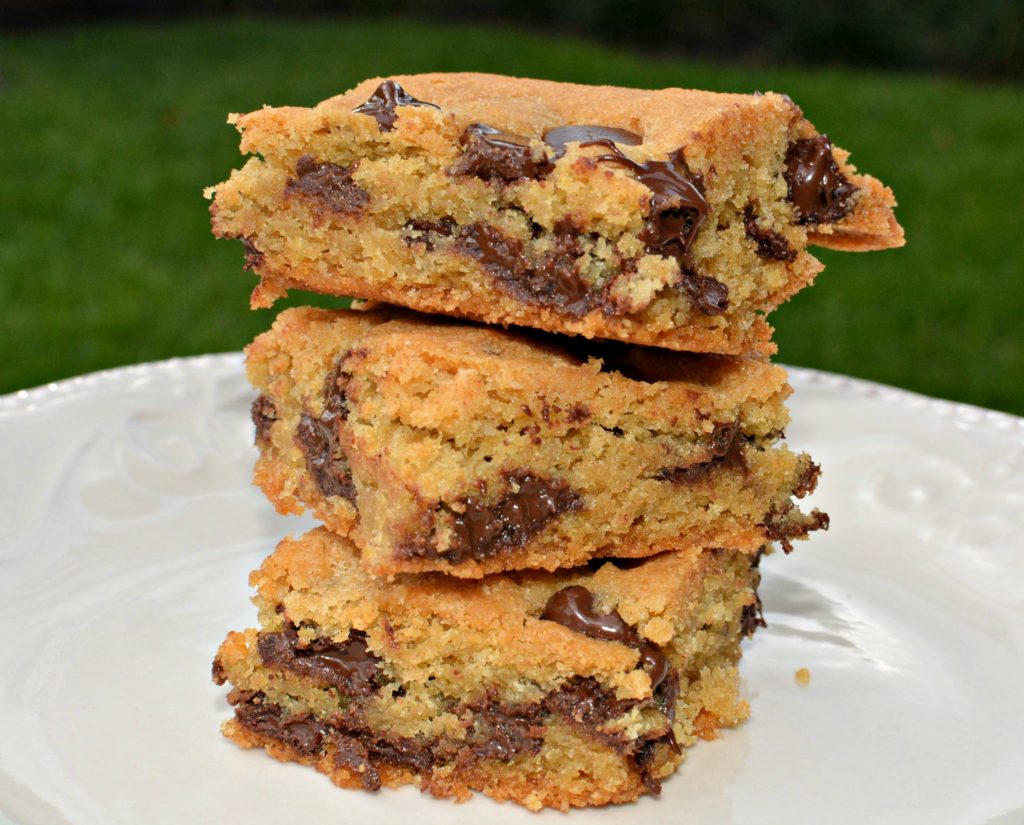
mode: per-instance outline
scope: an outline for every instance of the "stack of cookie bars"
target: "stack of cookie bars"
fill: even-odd
[[[254,479],[283,514],[311,510],[324,526],[281,544],[253,575],[260,628],[229,634],[214,659],[214,680],[230,683],[234,714],[223,731],[235,743],[316,767],[342,786],[372,789],[412,782],[438,796],[468,797],[473,789],[535,809],[625,802],[658,790],[683,759],[683,748],[747,717],[737,671],[741,640],[762,624],[758,564],[773,541],[789,552],[793,541],[828,525],[827,515],[796,506],[817,484],[818,465],[785,445],[787,374],[768,360],[774,349],[765,314],[812,281],[821,268],[807,245],[866,251],[903,244],[890,190],[852,167],[787,96],[590,87],[476,74],[436,74],[370,80],[313,108],[271,108],[232,118],[252,159],[210,192],[215,234],[243,240],[247,266],[260,277],[253,306],[268,306],[292,287],[361,299],[352,310],[287,309],[246,351],[259,456]]]

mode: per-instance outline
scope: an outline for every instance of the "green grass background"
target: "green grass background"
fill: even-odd
[[[657,87],[675,85],[730,91],[774,90],[788,92],[819,127],[852,152],[855,163],[893,186],[909,244],[902,250],[866,254],[820,253],[828,267],[815,285],[773,315],[782,360],[877,380],[948,398],[1024,413],[1024,146],[1021,136],[1024,90],[921,77],[838,70],[751,69],[645,57],[583,42],[516,32],[383,21],[261,20],[227,19],[169,25],[107,25],[0,37],[0,393],[108,366],[180,355],[237,349],[270,323],[271,314],[246,309],[253,278],[242,270],[241,245],[211,238],[202,190],[240,163],[235,132],[223,122],[227,113],[272,104],[310,105],[368,76],[423,71],[480,70],[585,82]]]

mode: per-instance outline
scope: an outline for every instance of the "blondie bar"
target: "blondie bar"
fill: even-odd
[[[252,304],[266,307],[290,288],[382,300],[423,311],[675,349],[736,354],[774,351],[764,315],[811,282],[822,266],[806,249],[808,243],[857,251],[902,245],[891,192],[876,179],[856,172],[844,152],[815,130],[788,96],[776,94],[737,95],[677,89],[655,91],[589,86],[479,74],[428,74],[369,80],[312,108],[268,108],[231,118],[242,134],[242,151],[254,156],[227,181],[209,189],[215,235],[244,241],[247,266],[261,278]]]

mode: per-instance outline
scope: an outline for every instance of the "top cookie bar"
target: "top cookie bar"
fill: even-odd
[[[209,190],[215,235],[244,240],[247,266],[261,277],[252,304],[265,307],[292,288],[387,301],[419,310],[681,350],[735,354],[773,351],[766,314],[812,281],[822,265],[806,250],[808,243],[848,250],[882,249],[903,244],[891,190],[849,165],[846,153],[817,132],[788,97],[777,94],[736,95],[677,89],[654,91],[588,86],[478,74],[428,74],[369,80],[312,108],[270,108],[231,118],[242,133],[242,151],[254,156],[226,182]]]

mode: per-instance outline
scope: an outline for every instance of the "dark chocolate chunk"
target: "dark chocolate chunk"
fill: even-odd
[[[434,221],[423,219],[410,219],[403,225],[402,236],[404,242],[408,245],[422,243],[429,252],[435,248],[436,237],[451,237],[457,225],[453,218],[447,216],[438,221]]]
[[[594,612],[592,592],[581,586],[575,585],[561,589],[550,597],[541,615],[541,619],[558,623],[573,631],[594,639],[617,642],[637,649],[640,655],[640,664],[650,677],[652,689],[656,689],[669,674],[671,668],[667,659],[658,646],[640,636],[635,628],[625,622],[616,610],[600,616]]]
[[[365,743],[355,736],[339,733],[333,739],[336,747],[334,756],[335,764],[349,769],[358,774],[365,790],[376,791],[381,787],[381,781],[379,773],[371,760],[370,752]]]
[[[521,753],[534,754],[540,751],[543,738],[542,722],[544,709],[540,703],[509,704],[499,701],[492,692],[483,699],[467,706],[472,713],[472,730],[466,741],[468,752],[460,761],[475,761],[483,759],[496,759],[505,763]]]
[[[288,670],[320,684],[335,687],[348,696],[365,696],[375,692],[380,660],[368,650],[365,633],[352,629],[347,640],[341,643],[328,639],[316,639],[306,645],[300,641],[295,626],[288,622],[282,632],[260,633],[258,648],[263,663],[268,667]]]
[[[851,196],[858,190],[842,173],[833,155],[831,143],[825,134],[795,141],[789,146],[786,154],[784,176],[788,185],[788,199],[793,203],[799,224],[816,224],[836,221],[848,214],[852,207]]]
[[[760,598],[756,591],[754,593],[754,602],[743,607],[741,613],[740,622],[743,635],[749,637],[753,636],[757,629],[767,627],[763,612],[763,606]]]
[[[418,106],[439,109],[435,104],[419,100],[407,93],[402,86],[393,80],[385,80],[366,101],[355,108],[354,112],[371,116],[375,119],[381,132],[392,131],[397,118],[396,107],[401,106]]]
[[[770,260],[792,262],[797,256],[797,251],[790,246],[788,242],[783,236],[776,232],[758,225],[753,206],[749,203],[744,209],[744,224],[746,236],[757,244],[756,254],[763,259]]]
[[[350,353],[346,353],[339,360],[325,381],[324,396],[325,401],[324,410],[318,418],[306,413],[301,414],[296,436],[306,458],[307,468],[324,496],[341,496],[355,503],[356,491],[348,461],[341,446],[338,427],[348,414],[345,387],[349,375],[344,370],[344,364]]]
[[[821,471],[820,465],[810,461],[799,477],[796,487],[793,490],[793,495],[801,499],[815,490]]]
[[[594,162],[610,162],[622,165],[634,173],[639,180],[652,191],[650,213],[642,239],[652,253],[676,258],[684,268],[693,240],[710,210],[703,193],[701,176],[690,172],[681,150],[677,150],[667,161],[648,161],[640,163],[628,158],[612,143],[611,152],[595,157]]]
[[[219,658],[215,658],[212,663],[211,674],[213,682],[218,685],[223,685],[227,680],[227,674],[220,659]]]
[[[620,700],[615,698],[614,691],[603,687],[592,677],[577,677],[572,678],[561,688],[548,694],[542,701],[545,709],[550,713],[559,715],[583,728],[598,738],[608,742],[607,734],[602,734],[597,729],[611,720],[620,717],[637,704],[637,700]],[[616,738],[615,745],[624,744]]]
[[[503,286],[522,300],[557,309],[571,316],[581,317],[601,302],[600,295],[578,274],[579,259],[582,254],[579,232],[570,222],[564,221],[556,225],[552,248],[537,263],[527,257],[523,242],[505,235],[494,227],[483,223],[475,223],[465,227],[460,234],[458,244],[461,251],[476,259]]]
[[[621,128],[596,125],[569,125],[551,129],[544,133],[543,140],[554,149],[554,155],[556,159],[563,156],[568,143],[578,142],[583,146],[602,145],[607,147],[616,143],[626,145],[640,145],[643,141],[642,136],[634,132]]]
[[[512,133],[504,132],[482,123],[473,123],[466,128],[460,139],[465,151],[452,173],[470,175],[489,181],[508,183],[523,179],[539,179],[548,173],[552,167],[551,162],[542,155],[535,153],[528,138]]]
[[[264,254],[255,245],[252,239],[244,236],[241,240],[243,244],[245,255],[243,269],[245,271],[255,271],[264,262]]]
[[[351,176],[354,165],[346,167],[328,162],[318,163],[309,155],[303,155],[298,160],[296,166],[296,178],[289,179],[284,190],[286,195],[300,195],[313,198],[323,206],[335,212],[351,215],[358,215],[369,200],[369,194],[356,184]]]
[[[709,316],[718,315],[727,311],[729,306],[728,287],[716,279],[685,271],[679,285],[690,299],[695,308]]]
[[[307,467],[323,496],[340,496],[354,502],[357,494],[347,459],[340,446],[336,417],[325,414],[318,418],[303,413],[300,419],[297,432],[297,439],[306,457]]]
[[[710,208],[704,196],[701,175],[690,172],[681,149],[673,153],[667,161],[648,161],[641,163],[628,158],[612,141],[596,140],[590,143],[604,145],[610,149],[609,153],[597,156],[591,161],[617,163],[632,171],[640,181],[652,191],[647,219],[640,237],[650,253],[675,258],[683,275],[680,285],[698,311],[708,315],[720,314],[728,310],[728,288],[722,283],[712,278],[694,273],[689,269],[689,252],[697,234],[710,212]]]
[[[746,472],[748,468],[743,448],[746,439],[740,437],[739,422],[716,423],[708,450],[700,460],[687,465],[661,469],[655,478],[676,483],[692,483],[705,478],[713,471],[723,467],[738,469]]]
[[[235,711],[236,717],[241,724],[258,734],[283,743],[295,749],[300,755],[311,756],[319,753],[328,735],[327,726],[311,715],[301,715],[285,716],[283,709],[279,706],[266,703],[245,702],[236,706]]]
[[[585,405],[577,404],[570,407],[565,417],[566,424],[575,424],[580,423],[590,418],[592,414],[590,410]]]
[[[257,442],[266,442],[269,437],[269,431],[274,422],[278,420],[275,406],[272,400],[265,395],[261,394],[251,404],[251,417],[255,427],[255,438]]]
[[[787,555],[793,548],[792,540],[806,537],[809,533],[820,529],[827,530],[830,522],[829,516],[825,513],[815,509],[807,516],[795,519],[791,517],[795,507],[791,501],[781,507],[775,506],[771,508],[760,526],[769,540],[778,541]]]
[[[475,497],[464,498],[462,512],[453,513],[451,544],[441,555],[451,563],[458,563],[467,558],[484,559],[504,551],[520,548],[562,513],[583,509],[583,502],[579,495],[564,482],[540,478],[522,469],[504,474],[505,482],[512,488],[497,502],[487,505]]]

